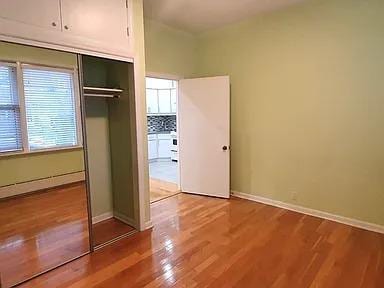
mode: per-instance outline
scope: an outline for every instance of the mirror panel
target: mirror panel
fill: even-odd
[[[0,42],[0,200],[0,274],[3,287],[10,287],[87,253],[90,249],[84,156],[77,60],[77,55],[69,53],[15,44]]]

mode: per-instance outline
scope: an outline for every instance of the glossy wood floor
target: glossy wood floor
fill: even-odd
[[[114,239],[128,233],[135,231],[135,228],[115,218],[111,218],[92,225],[93,227],[93,236],[94,246],[98,246]]]
[[[337,288],[372,287],[384,287],[384,235],[353,228],[348,226],[236,198],[228,200],[181,194],[155,203],[152,208],[154,227],[152,231],[146,231],[120,241],[27,283],[22,287],[115,287],[258,287],[287,287],[291,288],[306,287],[333,287]]]
[[[85,187],[84,183],[78,183],[16,198],[0,201],[0,272],[4,287],[8,287],[47,269],[55,266],[89,251],[89,242],[86,198]]]
[[[157,179],[151,178],[150,181],[150,202],[153,203],[158,201],[175,195],[179,193],[180,193],[180,189],[178,188],[178,184],[164,181]]]

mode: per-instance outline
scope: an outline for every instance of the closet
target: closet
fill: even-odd
[[[90,201],[92,220],[91,226],[93,247],[97,248],[120,238],[134,233],[137,226],[135,190],[135,176],[137,172],[133,151],[135,135],[135,127],[132,122],[134,110],[133,89],[133,64],[125,62],[90,56],[80,56],[82,71],[83,96],[85,109],[85,138],[89,185]]]

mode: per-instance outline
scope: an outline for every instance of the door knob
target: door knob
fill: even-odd
[[[224,151],[228,150],[228,147],[227,146],[223,146],[222,149]]]

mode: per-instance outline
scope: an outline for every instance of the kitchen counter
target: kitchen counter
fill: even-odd
[[[172,132],[176,132],[172,130],[173,131],[164,131],[152,132],[148,132],[148,135],[157,134],[170,134]]]

